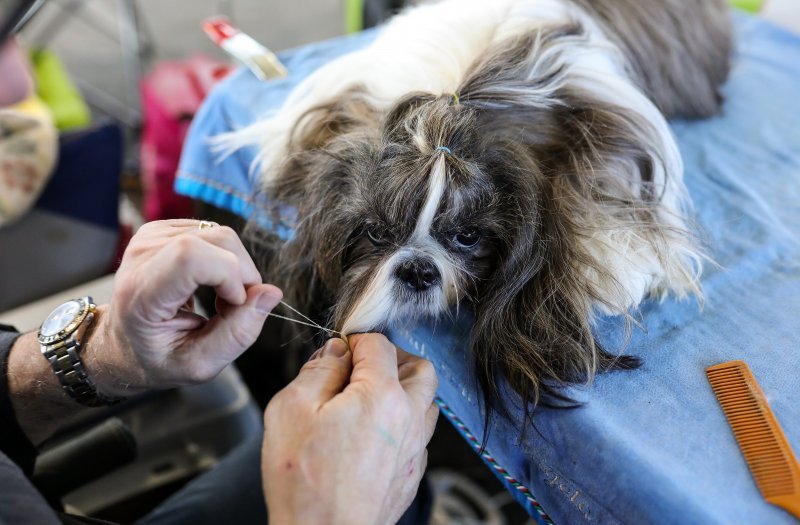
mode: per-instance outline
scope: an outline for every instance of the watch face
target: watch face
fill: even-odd
[[[80,313],[82,306],[79,301],[70,301],[61,305],[52,312],[46,319],[42,325],[40,331],[40,335],[45,337],[54,335],[68,326],[76,317]]]

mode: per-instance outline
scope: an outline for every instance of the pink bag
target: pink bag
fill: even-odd
[[[141,170],[144,199],[144,216],[147,221],[172,218],[193,217],[193,207],[191,199],[176,194],[173,188],[183,143],[191,121],[203,100],[215,83],[225,77],[233,69],[225,63],[200,55],[195,55],[185,60],[160,62],[142,81],[140,87],[144,122],[141,140]]]

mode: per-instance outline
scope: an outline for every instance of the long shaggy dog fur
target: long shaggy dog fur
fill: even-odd
[[[609,354],[596,343],[591,330],[597,313],[626,315],[646,297],[701,295],[699,277],[703,255],[687,225],[688,201],[682,178],[682,162],[664,117],[707,117],[719,110],[719,87],[726,77],[730,42],[728,13],[724,0],[450,0],[409,10],[390,22],[373,44],[327,65],[299,85],[279,112],[222,140],[229,149],[258,143],[260,171],[272,221],[285,221],[287,207],[294,211],[294,235],[286,241],[264,229],[261,214],[249,226],[266,279],[283,286],[288,302],[344,333],[382,329],[386,324],[445,314],[456,304],[470,304],[475,316],[470,345],[478,378],[489,407],[499,409],[499,377],[505,377],[527,406],[564,400],[557,387],[589,380],[600,369],[635,366],[634,359]]]

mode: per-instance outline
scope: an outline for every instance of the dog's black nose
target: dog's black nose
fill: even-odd
[[[439,270],[433,262],[429,260],[410,260],[404,262],[396,268],[395,276],[407,286],[416,291],[424,291],[428,289],[438,282],[440,278]]]

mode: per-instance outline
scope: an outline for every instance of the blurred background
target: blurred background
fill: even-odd
[[[108,94],[111,98],[108,102],[130,102],[125,67],[136,67],[124,61],[139,58],[138,71],[144,73],[159,61],[182,59],[199,52],[222,60],[229,58],[200,30],[202,21],[213,14],[226,15],[242,30],[271,49],[281,50],[343,34],[345,30],[345,4],[340,0],[298,0],[288,3],[275,0],[213,0],[177,1],[141,0],[134,2],[83,0],[49,0],[24,29],[23,38],[34,45],[45,45],[56,52],[80,86]],[[134,56],[131,44],[138,45],[138,57]],[[100,107],[104,101],[92,100]]]

